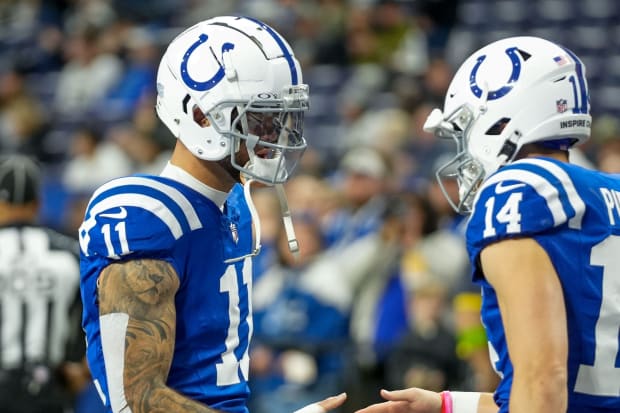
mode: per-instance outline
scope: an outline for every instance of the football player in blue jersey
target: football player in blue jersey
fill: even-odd
[[[303,82],[299,64],[287,42],[269,26],[254,19],[242,17],[217,17],[199,23],[174,38],[162,57],[157,76],[157,114],[178,140],[167,167],[159,176],[141,175],[119,178],[102,185],[92,196],[79,231],[81,250],[81,293],[84,306],[83,325],[87,340],[87,358],[99,394],[110,412],[247,412],[248,348],[252,330],[251,294],[252,258],[260,249],[260,227],[251,199],[249,187],[255,181],[278,188],[292,251],[297,248],[281,184],[287,180],[306,146],[302,131],[304,113],[308,108],[308,87]],[[339,406],[347,396],[343,394],[306,406],[303,413],[319,413]]]
[[[432,392],[416,388],[381,393],[387,402],[368,407],[363,413],[471,413],[475,412],[528,413],[607,413],[620,412],[620,176],[585,169],[569,162],[569,148],[589,139],[591,119],[584,64],[572,51],[545,40],[532,37],[515,37],[494,42],[476,52],[462,64],[449,87],[443,111],[435,109],[429,116],[424,127],[440,136],[455,139],[458,154],[450,163],[436,172],[441,182],[449,169],[456,170],[453,176],[459,184],[459,200],[452,203],[458,211],[470,214],[466,235],[473,272],[473,280],[481,285],[483,300],[481,317],[487,333],[492,364],[501,378],[495,393],[453,392]]]

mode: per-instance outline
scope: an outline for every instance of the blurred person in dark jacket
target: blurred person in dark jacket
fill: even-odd
[[[408,285],[407,292],[407,303],[409,318],[409,328],[407,332],[396,344],[387,357],[386,366],[386,382],[391,388],[420,387],[439,391],[447,387],[454,387],[460,385],[463,379],[464,365],[459,359],[456,352],[457,342],[453,330],[445,320],[448,288],[437,276],[429,275],[428,279],[415,285]]]

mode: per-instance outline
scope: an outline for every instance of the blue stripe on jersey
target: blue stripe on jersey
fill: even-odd
[[[166,219],[161,215],[157,213],[157,210],[152,208],[157,201],[159,208],[165,208],[168,212],[166,216],[172,215],[173,219],[177,222],[181,229],[182,234],[189,232],[191,228],[186,218],[181,207],[157,191],[147,187],[131,185],[127,185],[122,187],[109,190],[105,192],[103,202],[112,198],[116,198],[115,207],[128,206],[136,206],[149,211],[153,213],[163,220],[170,227],[170,219]],[[126,198],[130,197],[138,195],[152,200],[150,205],[125,205],[124,203]]]
[[[479,192],[501,181],[519,181],[529,185],[545,200],[554,220],[554,226],[562,224],[568,220],[569,227],[576,229],[581,228],[582,217],[585,212],[585,204],[576,191],[573,183],[564,170],[548,159],[528,158],[503,167],[494,174],[486,181]]]
[[[175,239],[179,239],[183,234],[183,230],[179,222],[173,213],[160,201],[154,198],[140,194],[122,194],[112,195],[89,207],[86,218],[80,227],[79,232],[79,237],[80,247],[83,253],[88,257],[89,244],[91,239],[90,232],[97,224],[97,215],[113,208],[119,208],[118,215],[123,213],[122,207],[137,207],[142,208],[151,212],[159,218],[168,228]]]
[[[569,223],[569,227],[576,229],[580,229],[583,216],[585,212],[585,203],[577,192],[571,179],[566,172],[552,161],[538,158],[529,158],[518,161],[511,165],[515,168],[527,170],[542,177],[558,190],[559,199],[567,216],[570,216]]]
[[[244,16],[242,17],[254,22],[269,33],[274,39],[282,51],[284,57],[288,63],[289,68],[291,73],[291,79],[292,85],[298,85],[298,76],[294,60],[291,52],[287,46],[286,43],[278,33],[269,26],[263,22],[259,20],[250,17]]]
[[[476,199],[472,216],[476,214],[476,207],[481,204],[478,199],[486,189],[500,182],[509,181],[514,181],[521,182],[530,186],[535,190],[537,194],[545,200],[548,208],[553,218],[554,226],[561,225],[567,221],[568,217],[564,207],[561,202],[557,188],[549,183],[545,178],[536,173],[531,172],[523,168],[513,167],[510,165],[501,169],[485,181],[482,188],[478,192],[478,196]]]
[[[131,176],[112,181],[102,186],[94,193],[88,209],[87,215],[92,207],[102,200],[114,195],[120,196],[124,194],[141,194],[159,201],[171,212],[179,223],[183,228],[183,232],[198,229],[202,227],[200,220],[189,200],[177,189],[151,178],[136,176]],[[119,207],[125,205],[119,204]],[[122,201],[121,197],[118,201]]]
[[[560,201],[564,212],[567,217],[571,216],[575,213],[575,209],[572,206],[568,200],[568,197],[564,188],[561,182],[557,182],[556,177],[546,170],[541,168],[536,165],[520,164],[516,170],[523,170],[528,171],[541,177],[546,181],[545,185],[553,186],[557,190],[558,198]],[[547,198],[546,199],[548,206],[551,200]]]

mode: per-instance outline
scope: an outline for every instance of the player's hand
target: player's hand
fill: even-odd
[[[292,413],[324,413],[328,412],[333,409],[337,408],[343,404],[347,397],[346,393],[342,393],[336,396],[329,397],[319,402],[312,403]]]
[[[440,413],[442,404],[441,397],[439,393],[418,388],[408,388],[408,389],[392,391],[381,390],[381,396],[388,401],[371,405],[363,409],[357,411],[356,413]]]
[[[322,401],[317,403],[317,404],[323,408],[325,412],[327,412],[340,406],[344,403],[347,397],[347,393],[341,393],[341,394],[327,398]]]

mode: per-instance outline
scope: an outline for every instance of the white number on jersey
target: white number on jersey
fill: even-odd
[[[248,380],[249,360],[248,348],[240,361],[236,358],[235,351],[240,344],[239,335],[239,328],[241,319],[241,315],[239,303],[240,299],[237,273],[234,265],[229,265],[220,280],[220,292],[224,292],[228,294],[229,298],[229,318],[230,322],[226,339],[225,341],[226,349],[221,355],[222,362],[216,364],[217,376],[217,385],[222,386],[235,384],[240,382],[238,371],[240,370],[245,380]],[[243,285],[248,287],[249,312],[248,321],[250,330],[249,335],[252,333],[251,314],[251,300],[250,296],[251,288],[251,259],[247,257],[244,263],[242,272]]]
[[[600,396],[609,396],[620,397],[620,368],[615,368],[615,361],[618,356],[619,347],[618,338],[620,330],[620,257],[620,236],[611,236],[592,248],[591,255],[591,265],[603,266],[602,299],[599,315],[595,329],[595,356],[593,365],[580,364],[575,387],[576,392]]]
[[[500,223],[507,224],[506,233],[511,234],[521,232],[521,215],[519,211],[520,202],[522,201],[522,193],[518,192],[510,194],[510,195],[502,207],[495,216],[495,219]],[[495,205],[495,197],[489,197],[485,204],[486,209],[485,218],[485,228],[483,232],[483,237],[485,238],[495,236],[497,233],[493,223],[493,216]]]
[[[124,221],[122,221],[117,223],[114,227],[116,233],[120,244],[120,255],[125,255],[131,252],[129,249],[126,232],[126,225]],[[112,236],[110,228],[110,224],[106,224],[101,227],[101,231],[103,235],[109,257],[119,259],[119,254],[116,254],[114,245],[112,241]]]

